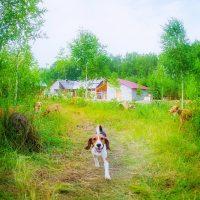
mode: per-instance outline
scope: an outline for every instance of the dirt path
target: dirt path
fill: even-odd
[[[57,175],[59,182],[61,182],[61,188],[64,187],[60,192],[55,194],[55,199],[81,199],[85,200],[100,199],[114,200],[131,199],[140,199],[137,195],[130,190],[131,182],[132,178],[140,176],[144,176],[146,172],[145,168],[147,164],[146,155],[148,151],[144,149],[144,144],[136,142],[131,142],[126,139],[126,133],[117,133],[110,128],[111,127],[106,127],[107,132],[111,143],[111,150],[109,153],[111,181],[106,181],[104,178],[104,173],[103,164],[101,160],[100,162],[101,168],[95,168],[92,157],[90,151],[83,150],[85,143],[89,137],[94,131],[96,125],[79,114],[74,113],[74,119],[76,122],[74,125],[74,131],[70,130],[70,138],[72,138],[74,144],[73,153],[69,161],[65,161],[64,165],[64,170]],[[80,125],[80,121],[82,122]]]

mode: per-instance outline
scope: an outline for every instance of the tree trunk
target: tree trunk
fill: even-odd
[[[17,56],[16,72],[16,75],[15,88],[14,103],[16,105],[17,105],[18,97],[18,91],[19,79],[18,72],[19,74],[18,70],[19,72],[19,66],[21,61],[20,58],[20,51]]]
[[[14,101],[15,105],[17,105],[18,93],[18,76],[19,62],[19,56],[18,54],[17,61],[16,70],[16,74],[15,87],[15,92]]]
[[[87,83],[88,79],[88,73],[87,75],[88,71],[88,64],[86,64],[86,86],[85,97],[87,100],[88,94],[88,87]]]
[[[17,66],[16,75],[15,88],[15,95],[14,99],[15,105],[17,105],[18,91],[18,64]]]
[[[182,77],[181,84],[181,109],[183,109],[184,105],[184,82]]]

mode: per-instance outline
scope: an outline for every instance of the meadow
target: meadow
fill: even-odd
[[[49,99],[43,99],[43,110],[48,104],[59,103],[62,110],[58,113],[52,113],[43,117],[42,112],[34,113],[33,108],[33,102],[22,103],[19,108],[21,112],[30,117],[36,128],[41,139],[42,149],[39,153],[33,152],[23,152],[12,148],[5,139],[3,133],[3,126],[1,126],[0,167],[0,199],[80,199],[84,200],[101,199],[115,200],[130,199],[199,199],[200,194],[199,151],[200,144],[198,136],[194,132],[191,122],[186,123],[183,130],[179,131],[179,120],[177,116],[171,116],[168,111],[172,104],[161,101],[146,105],[140,104],[136,104],[136,109],[130,110],[125,110],[116,102],[90,102],[80,98],[75,100]],[[109,153],[110,168],[112,181],[104,181],[102,162],[100,169],[95,169],[91,153],[84,149],[88,139],[94,132],[97,124],[101,124],[105,129],[110,140],[111,151]]]
[[[0,199],[13,200],[47,200],[68,199],[91,200],[95,199],[114,200],[144,199],[179,200],[190,200],[200,199],[200,136],[200,40],[191,31],[192,25],[197,32],[195,24],[199,11],[190,7],[198,8],[197,1],[186,5],[186,1],[170,6],[168,1],[154,2],[161,12],[166,8],[180,7],[180,12],[185,6],[186,27],[190,26],[188,35],[183,21],[174,17],[173,12],[165,12],[158,18],[158,12],[152,12],[151,22],[143,15],[139,17],[131,15],[148,11],[146,2],[132,4],[122,1],[129,7],[126,13],[122,2],[113,1],[112,12],[108,9],[106,2],[97,3],[89,1],[91,5],[81,2],[81,8],[80,25],[78,21],[77,6],[71,6],[69,1],[56,1],[56,6],[52,6],[53,1],[29,0],[0,0],[0,15],[1,19],[0,28]],[[136,82],[138,86],[136,92],[139,97],[142,93],[142,86],[148,86],[148,92],[155,100],[150,104],[137,104],[135,109],[126,110],[118,102],[93,102],[88,100],[88,84],[78,89],[71,87],[64,91],[56,91],[63,97],[52,96],[52,85],[58,80],[94,80],[103,79],[119,90],[119,79]],[[112,180],[108,182],[104,180],[102,163],[100,169],[95,169],[91,153],[84,149],[88,139],[94,132],[98,123],[104,127],[110,140],[111,151],[109,153],[110,168]],[[183,128],[179,130],[179,117],[170,115],[169,110],[176,100],[180,100],[181,109],[190,108],[192,115],[192,119],[184,124]],[[59,103],[61,107],[60,112],[44,113],[48,105]],[[43,105],[40,112],[34,112],[34,106],[37,101],[41,101]],[[107,8],[94,11],[94,5],[100,5]],[[112,19],[101,13],[107,10],[111,13]],[[100,23],[105,25],[109,23],[111,32],[105,27],[100,27]],[[63,14],[63,10],[70,15],[70,22]],[[128,21],[128,29],[124,32],[124,22]],[[98,30],[102,31],[105,44],[100,40],[101,35]],[[132,26],[133,19],[137,19],[138,26]],[[113,39],[115,51],[112,46],[106,47]],[[71,90],[75,96],[86,98],[74,98],[70,97]],[[69,37],[63,28],[75,35]],[[136,101],[131,93],[132,99],[122,98],[127,101]],[[136,35],[137,31],[143,30],[146,36],[142,34]],[[130,34],[130,27],[134,27],[134,34]],[[96,23],[94,27],[86,24],[92,22]],[[51,36],[51,30],[59,31]],[[118,16],[126,20],[116,20]],[[99,13],[100,22],[95,16]],[[38,46],[35,46],[37,39],[39,39]],[[137,49],[146,50],[138,53]],[[74,19],[71,15],[73,12],[76,16]],[[92,20],[86,20],[87,15]],[[56,11],[55,16],[49,17]],[[122,39],[115,38],[116,34]],[[149,45],[149,41],[156,44]],[[186,100],[191,103],[185,105]],[[142,10],[138,12],[141,4]],[[118,9],[114,11],[116,4]],[[60,34],[64,36],[63,40]]]

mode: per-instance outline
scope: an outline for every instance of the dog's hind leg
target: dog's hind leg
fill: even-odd
[[[100,167],[99,160],[98,162],[98,157],[96,156],[92,156],[94,157],[95,167]]]

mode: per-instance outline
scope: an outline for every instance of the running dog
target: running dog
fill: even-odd
[[[97,126],[96,130],[96,134],[89,138],[87,146],[86,145],[85,149],[88,150],[91,148],[91,152],[93,156],[95,165],[96,167],[100,167],[98,159],[98,157],[102,157],[104,163],[105,179],[111,180],[110,174],[109,171],[109,164],[107,156],[107,150],[110,150],[109,141],[106,136],[106,133],[103,131],[102,126]]]

